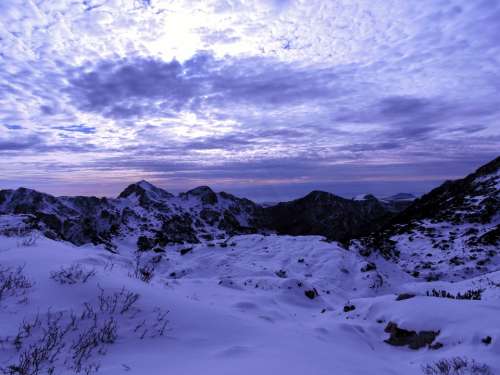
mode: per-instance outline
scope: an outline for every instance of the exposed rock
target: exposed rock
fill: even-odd
[[[499,224],[491,230],[487,232],[480,237],[479,236],[478,242],[479,244],[488,245],[500,245],[500,224]]]
[[[316,289],[314,287],[313,289],[304,291],[305,296],[309,298],[309,299],[313,299],[319,295]]]
[[[195,197],[199,198],[204,205],[215,205],[218,201],[217,194],[213,190],[207,186],[200,186],[189,191],[185,193],[181,193],[180,196],[185,199],[189,199],[191,197]]]
[[[386,221],[393,215],[382,203],[375,198],[366,200],[352,200],[343,198],[327,192],[314,191],[304,197],[293,201],[278,204],[264,209],[270,220],[270,227],[281,234],[300,235],[322,235],[331,240],[347,242],[353,238],[368,234]]]
[[[481,340],[484,344],[488,345],[491,344],[492,340],[492,337],[491,336],[487,336],[485,337]]]
[[[416,331],[399,328],[397,324],[393,322],[389,322],[384,330],[386,332],[390,334],[390,337],[384,341],[389,344],[395,346],[407,346],[412,349],[416,350],[426,346],[430,346],[438,335],[439,335],[439,331],[421,331],[417,333]]]
[[[463,179],[452,181],[447,181],[437,188],[415,200],[413,204],[394,218],[393,223],[407,223],[412,220],[421,219],[426,219],[449,220],[459,223],[466,222],[486,222],[490,220],[494,214],[500,212],[500,202],[499,191],[497,185],[499,178],[498,172],[500,168],[500,156]],[[480,202],[474,197],[482,197]]]
[[[414,298],[415,296],[415,294],[411,293],[402,293],[397,296],[396,301],[399,301]]]
[[[453,281],[459,280],[483,273],[487,270],[496,271],[500,262],[497,252],[500,242],[500,156],[464,178],[454,181],[448,181],[437,188],[417,199],[405,210],[394,217],[383,227],[360,241],[359,253],[366,256],[376,251],[390,260],[397,262],[402,269],[413,276],[430,281],[439,279]]]
[[[193,249],[193,247],[191,247],[187,248],[180,249],[180,251],[179,251],[181,255],[185,255],[192,251]]]
[[[371,262],[369,262],[361,268],[361,272],[369,272],[375,270],[377,268],[375,264]]]
[[[347,246],[354,239],[368,236],[359,245],[359,252],[365,256],[376,250],[389,258],[397,258],[402,251],[393,238],[397,235],[407,235],[409,243],[422,236],[428,239],[434,251],[448,251],[452,267],[467,267],[466,262],[453,256],[454,241],[478,252],[485,246],[484,255],[495,257],[500,234],[499,211],[500,194],[498,190],[500,157],[464,179],[447,183],[414,201],[409,208],[395,217],[397,210],[391,202],[400,201],[411,202],[411,196],[401,195],[380,200],[369,194],[357,199],[346,199],[327,192],[314,191],[302,198],[270,206],[261,206],[247,199],[239,198],[224,192],[216,193],[208,187],[202,186],[176,196],[143,180],[130,185],[115,199],[88,197],[56,197],[25,188],[0,191],[0,215],[32,215],[31,227],[41,231],[49,238],[69,241],[76,245],[91,243],[113,248],[114,238],[122,236],[145,236],[153,240],[147,248],[164,247],[169,244],[192,243],[229,237],[233,235],[274,232],[291,235],[323,235],[330,241],[340,241]],[[428,252],[429,260],[418,259],[405,270],[417,277],[434,278],[440,273],[432,259],[433,254]],[[440,220],[450,224],[471,223],[476,225],[452,233],[446,238],[437,239],[436,228],[427,225]],[[478,262],[472,266],[480,271],[492,262],[486,257],[480,257],[465,253]],[[370,263],[363,268],[364,272],[374,270]]]
[[[345,305],[343,308],[343,310],[345,313],[355,310],[356,306],[355,308],[355,305]]]

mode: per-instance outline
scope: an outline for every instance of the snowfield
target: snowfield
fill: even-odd
[[[13,374],[138,374],[142,375],[187,374],[302,374],[326,375],[359,374],[425,374],[423,366],[442,359],[461,357],[477,363],[477,374],[500,374],[500,272],[494,272],[459,282],[438,281],[434,282],[416,281],[395,264],[373,255],[368,260],[318,236],[242,235],[222,241],[188,246],[168,246],[164,252],[136,252],[135,238],[124,238],[117,242],[117,253],[113,254],[101,246],[85,245],[81,247],[40,237],[33,243],[25,243],[16,236],[0,236],[0,310],[0,373]],[[408,331],[432,331],[437,333],[432,349],[426,346],[417,350],[385,343],[391,334],[385,331],[389,321]],[[481,300],[429,297],[433,289],[453,296],[480,289]],[[1,289],[9,279],[15,287]]]

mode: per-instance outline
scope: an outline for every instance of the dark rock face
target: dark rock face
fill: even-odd
[[[0,214],[32,214],[36,218],[35,227],[43,231],[50,238],[69,241],[77,245],[88,243],[104,244],[112,248],[113,237],[123,234],[135,233],[152,241],[150,248],[156,246],[163,247],[172,243],[191,243],[240,234],[267,233],[275,231],[281,234],[298,235],[322,235],[331,240],[347,241],[368,233],[395,214],[393,207],[369,195],[359,201],[345,199],[326,192],[315,191],[303,198],[265,208],[247,199],[239,198],[224,192],[216,193],[207,186],[201,186],[176,196],[145,181],[129,185],[116,199],[89,197],[55,197],[24,188],[0,191]]]
[[[168,218],[163,221],[161,229],[156,232],[156,241],[159,246],[165,246],[169,244],[175,243],[179,244],[184,243],[196,243],[200,242],[197,237],[196,231],[193,227],[193,222],[191,217],[187,214],[181,215],[174,215]]]
[[[174,195],[149,183],[149,182],[143,180],[137,183],[129,185],[118,197],[124,199],[133,197],[137,198],[139,203],[142,207],[149,208],[158,208],[164,210],[168,208],[165,204],[165,201],[169,199],[174,197]]]
[[[389,344],[395,346],[407,346],[412,349],[416,350],[427,346],[430,347],[436,338],[439,334],[439,331],[421,331],[417,333],[416,331],[399,328],[397,324],[392,322],[389,322],[384,331],[390,334],[390,337],[384,341]]]
[[[176,196],[145,181],[129,185],[116,199],[89,197],[56,197],[24,188],[0,191],[0,215],[32,215],[31,225],[51,238],[69,241],[77,245],[88,243],[104,244],[112,249],[114,237],[124,235],[145,236],[152,239],[153,245],[160,248],[172,243],[192,243],[242,234],[275,232],[290,235],[321,235],[328,239],[347,243],[352,239],[364,237],[362,253],[375,249],[389,256],[397,255],[396,242],[391,238],[397,234],[419,231],[432,238],[434,228],[424,228],[421,220],[434,221],[445,220],[452,223],[472,223],[483,225],[482,229],[468,228],[465,243],[474,248],[482,246],[498,246],[499,240],[500,195],[498,185],[499,157],[462,180],[446,183],[415,201],[403,212],[397,213],[401,208],[396,202],[404,202],[405,206],[412,201],[410,196],[402,194],[381,201],[370,194],[355,200],[343,198],[326,192],[314,191],[302,198],[265,207],[246,199],[239,198],[224,192],[216,193],[206,186],[202,186]],[[450,241],[433,241],[432,246],[445,250],[451,246]],[[484,266],[486,261],[478,259],[478,267]],[[418,275],[421,270],[414,270],[413,274]]]
[[[492,245],[496,246],[500,245],[500,224],[499,224],[491,230],[482,235],[478,240],[478,243],[484,245]]]
[[[57,198],[50,195],[23,188],[15,190],[6,190],[0,191],[0,196],[3,203],[0,207],[0,214],[32,214],[36,219],[32,224],[33,228],[42,230],[49,238],[69,241],[77,245],[81,245],[89,242],[95,244],[102,243],[107,244],[119,220],[118,216],[114,213],[114,209],[106,199],[100,199],[92,197],[75,197],[69,198],[65,197]]]
[[[498,180],[497,175],[500,168],[500,156],[463,179],[452,181],[447,181],[437,188],[415,200],[413,204],[394,218],[393,223],[399,223],[404,224],[414,220],[425,219],[444,220],[448,220],[454,223],[472,222],[483,223],[490,222],[494,215],[500,213],[500,195],[499,190],[496,184]],[[475,197],[485,197],[479,204]]]
[[[213,205],[217,203],[218,201],[217,195],[212,189],[207,186],[200,186],[185,193],[181,193],[181,195],[180,196],[186,199],[190,197],[198,197],[204,205]]]
[[[500,156],[464,178],[454,181],[448,181],[437,188],[417,199],[405,210],[396,215],[377,231],[362,239],[358,249],[363,256],[373,252],[377,252],[394,261],[405,271],[414,277],[424,279],[428,281],[444,279],[451,281],[498,270],[500,262],[497,249],[500,243]]]
[[[155,245],[154,241],[146,236],[139,236],[138,240],[137,241],[137,250],[140,251],[148,251],[153,249]]]
[[[202,239],[222,238],[230,235],[265,232],[262,210],[258,205],[246,199],[241,199],[226,193],[216,193],[207,187],[200,187],[176,196],[145,181],[130,185],[115,199],[88,197],[55,197],[24,188],[0,191],[0,214],[13,215],[28,214],[32,216],[31,227],[42,231],[49,238],[68,241],[80,246],[87,243],[102,244],[113,250],[113,239],[117,236],[129,234],[138,235],[138,247],[143,251],[150,250],[155,247],[161,248],[169,244],[190,243],[197,243]]]
[[[345,199],[330,193],[314,191],[303,198],[289,202],[281,203],[264,209],[270,220],[270,227],[281,234],[300,235],[322,235],[331,240],[345,242],[353,238],[368,234],[392,217],[392,213],[379,201],[375,198],[358,201]]]

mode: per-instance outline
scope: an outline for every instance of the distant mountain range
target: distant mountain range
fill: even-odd
[[[249,200],[223,192],[217,193],[208,187],[202,186],[176,196],[143,180],[130,185],[115,199],[78,196],[74,197],[56,197],[25,188],[0,191],[0,215],[25,215],[25,224],[41,230],[49,238],[69,241],[77,245],[89,243],[104,244],[112,250],[114,239],[131,236],[150,238],[151,246],[164,246],[171,243],[195,243],[225,238],[239,234],[276,232],[281,234],[302,235],[322,235],[331,240],[346,241],[369,233],[381,225],[410,203],[409,201],[400,202],[397,198],[380,200],[371,195],[355,200],[343,198],[330,193],[315,191],[302,198],[288,202],[269,205],[260,205]]]
[[[314,191],[299,199],[281,203],[260,205],[250,200],[222,192],[217,193],[208,187],[202,186],[178,195],[174,195],[145,181],[129,185],[117,198],[75,197],[56,197],[25,188],[0,191],[0,215],[16,215],[22,218],[25,226],[38,229],[50,238],[68,241],[76,245],[82,245],[88,243],[103,244],[110,250],[116,249],[115,242],[124,239],[141,241],[141,247],[160,248],[172,243],[198,243],[204,241],[221,240],[239,234],[262,233],[274,233],[290,235],[323,235],[329,240],[339,241],[347,245],[351,240],[363,238],[366,249],[377,248],[389,255],[406,253],[407,248],[402,245],[394,246],[393,236],[407,236],[409,241],[417,236],[414,231],[427,238],[437,223],[445,223],[460,229],[449,229],[450,233],[455,233],[455,238],[461,237],[467,244],[481,244],[485,242],[498,240],[499,184],[499,157],[462,180],[447,182],[420,198],[404,193],[381,199],[369,194],[350,199],[343,198],[327,192]],[[431,246],[452,246],[448,240],[434,238]],[[462,235],[462,230],[468,233],[465,239]]]

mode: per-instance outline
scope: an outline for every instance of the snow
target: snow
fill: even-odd
[[[370,260],[376,264],[376,270],[362,272],[368,260],[318,236],[301,237],[249,235],[234,237],[224,241],[196,245],[182,256],[183,245],[168,247],[165,254],[143,253],[141,262],[156,262],[155,275],[149,284],[133,277],[136,253],[133,239],[123,238],[118,244],[118,254],[112,254],[100,246],[87,245],[79,247],[41,237],[31,246],[21,246],[16,237],[0,237],[0,262],[2,267],[24,266],[23,272],[34,284],[24,296],[0,298],[0,337],[13,336],[21,322],[40,313],[66,311],[82,312],[84,302],[96,302],[101,288],[108,293],[119,291],[122,287],[140,295],[135,315],[118,315],[118,337],[115,343],[106,346],[106,354],[91,358],[100,363],[99,373],[106,374],[240,374],[360,374],[422,374],[420,365],[444,358],[464,356],[489,365],[494,373],[500,373],[500,303],[499,272],[456,283],[442,281],[431,283],[414,281],[398,265],[373,256]],[[422,349],[415,351],[405,347],[393,347],[383,341],[389,336],[383,330],[390,320],[409,330],[440,330],[437,340],[445,345],[439,350]],[[96,270],[86,283],[60,284],[50,278],[51,272],[76,264],[86,270]],[[479,287],[485,289],[484,299],[477,301],[427,297],[424,292],[433,288],[447,290],[453,293]],[[144,319],[151,325],[156,321],[157,311],[168,311],[168,329],[164,336],[149,337],[153,330],[142,339],[134,330]],[[13,363],[19,354],[9,343],[0,344],[0,367]],[[396,295],[401,292],[418,294],[413,298],[396,302]],[[72,374],[60,360],[56,365],[56,374]],[[319,295],[313,299],[306,298],[304,291],[315,288]],[[346,303],[356,305],[355,310],[345,313],[343,308]],[[490,346],[480,342],[486,335],[494,338]]]
[[[396,242],[396,249],[400,252],[399,261],[400,267],[408,272],[418,270],[421,277],[436,275],[447,280],[456,281],[466,279],[490,271],[500,270],[500,259],[497,246],[484,244],[479,246],[470,245],[470,239],[477,238],[491,230],[500,223],[500,217],[494,217],[492,222],[487,224],[471,223],[453,224],[447,221],[432,222],[428,220],[414,222],[414,229],[409,232],[396,235],[390,238]],[[454,257],[458,259],[459,263],[453,261]]]
[[[371,194],[364,193],[366,194],[362,194],[356,195],[353,199],[353,200],[358,201],[362,201],[367,200],[367,196]]]

